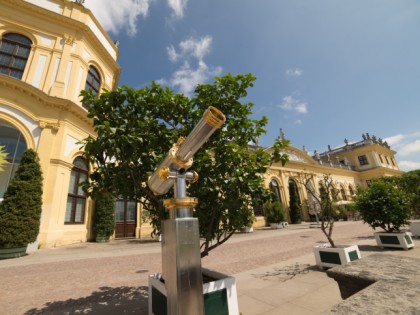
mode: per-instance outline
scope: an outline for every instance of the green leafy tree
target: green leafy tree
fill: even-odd
[[[7,153],[5,151],[4,146],[0,146],[0,172],[4,170],[3,166],[7,163],[6,159]]]
[[[93,232],[98,241],[101,237],[107,239],[114,233],[115,223],[115,199],[113,195],[107,191],[96,192],[94,197],[95,203],[94,211],[93,216]]]
[[[86,186],[89,193],[105,188],[115,190],[116,194],[135,199],[142,203],[144,208],[150,215],[150,220],[157,233],[161,220],[166,218],[167,214],[163,204],[163,199],[170,197],[171,191],[165,196],[154,196],[146,184],[154,169],[166,156],[169,150],[179,137],[186,137],[201,118],[205,110],[211,105],[219,109],[227,117],[224,126],[214,134],[195,155],[192,169],[196,170],[200,176],[198,182],[190,186],[188,190],[190,195],[198,198],[200,202],[195,209],[195,214],[199,220],[202,242],[202,256],[231,237],[235,231],[243,226],[243,218],[242,213],[248,210],[249,197],[258,196],[259,200],[266,201],[269,197],[269,192],[263,185],[263,175],[272,158],[262,147],[252,151],[248,149],[248,144],[257,140],[266,130],[267,118],[251,119],[253,103],[241,103],[239,100],[247,96],[247,88],[252,87],[255,78],[252,74],[232,76],[231,74],[215,79],[215,83],[198,85],[195,90],[194,97],[190,98],[182,94],[178,94],[153,82],[148,86],[137,90],[127,87],[121,87],[114,91],[105,91],[98,98],[90,92],[83,91],[83,101],[89,108],[88,116],[92,119],[97,136],[84,139],[84,149],[88,160],[97,166]],[[278,152],[288,144],[277,140],[274,145],[276,161],[287,162],[287,156]]]
[[[413,213],[414,214],[419,217],[420,215],[420,170],[415,170],[408,172],[404,173],[400,176],[384,177],[383,180],[388,181],[394,184],[399,188],[403,190],[407,193],[412,194],[412,203],[411,205]]]
[[[411,210],[412,195],[407,193],[397,187],[391,182],[382,180],[377,180],[371,183],[370,187],[359,189],[356,200],[356,207],[359,211],[365,223],[369,224],[374,229],[381,228],[386,232],[390,232],[399,231],[402,226],[408,224],[412,213]]]
[[[295,224],[299,224],[301,223],[302,215],[302,211],[299,202],[299,198],[298,193],[296,189],[296,185],[293,183],[289,183],[290,204],[290,213],[291,223]]]
[[[30,243],[35,241],[39,232],[40,219],[42,208],[42,173],[37,153],[31,149],[27,149],[22,156],[21,162],[17,170],[4,195],[4,199],[0,206],[0,247],[6,248],[23,247]]]

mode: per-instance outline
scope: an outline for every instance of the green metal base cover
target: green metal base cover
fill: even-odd
[[[229,315],[227,294],[227,290],[225,289],[220,290],[204,294],[204,301],[205,315]],[[157,288],[152,287],[152,311],[154,315],[167,315],[167,300],[166,296],[156,289]]]

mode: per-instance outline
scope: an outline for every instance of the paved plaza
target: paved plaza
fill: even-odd
[[[50,249],[43,249],[21,258],[0,261],[0,314],[147,314],[147,302],[148,294],[147,281],[148,275],[161,271],[160,243],[151,239],[113,241],[105,244],[89,243],[82,243]],[[326,240],[319,228],[311,228],[309,222],[278,230],[258,229],[251,233],[237,233],[226,244],[214,250],[202,260],[204,267],[235,276],[237,283],[239,310],[243,315],[272,314],[321,314],[342,300],[337,284],[315,265],[312,247]],[[376,246],[372,229],[360,221],[354,222],[337,222],[333,235],[337,244],[358,244],[363,258],[373,253],[383,252],[389,254],[420,257],[420,240],[415,240],[416,247],[410,251],[382,249]],[[374,310],[369,314],[375,314]]]

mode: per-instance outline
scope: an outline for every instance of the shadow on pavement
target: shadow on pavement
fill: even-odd
[[[147,314],[148,308],[148,287],[144,286],[138,287],[120,287],[116,288],[104,287],[99,288],[99,291],[95,291],[89,296],[77,299],[71,299],[64,301],[59,301],[46,303],[45,307],[37,309],[30,309],[23,314],[28,315],[53,314],[102,314],[106,315],[111,314]]]

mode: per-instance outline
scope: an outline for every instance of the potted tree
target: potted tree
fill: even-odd
[[[253,232],[253,225],[255,221],[256,223],[256,219],[255,217],[253,208],[250,206],[244,209],[245,210],[240,213],[243,215],[239,216],[239,218],[242,222],[243,225],[241,229],[240,230],[241,232],[248,233]]]
[[[420,170],[415,170],[405,173],[400,176],[388,177],[382,179],[392,182],[394,185],[408,193],[411,193],[413,197],[411,205],[412,211],[412,215],[409,226],[411,232],[413,236],[420,237],[420,183]]]
[[[267,224],[269,224],[271,228],[278,229],[282,228],[283,226],[282,221],[283,223],[284,217],[284,209],[281,203],[277,201],[272,203],[271,202],[265,203],[263,209],[265,219]]]
[[[288,156],[280,151],[287,147],[287,142],[278,140],[274,143],[272,155],[259,146],[254,150],[249,150],[249,141],[256,141],[264,132],[267,118],[256,119],[251,117],[253,104],[242,101],[256,78],[251,74],[234,76],[230,74],[215,79],[214,84],[198,84],[192,97],[181,94],[176,94],[170,89],[162,87],[154,82],[138,90],[124,86],[112,91],[104,91],[99,98],[90,91],[82,91],[83,102],[88,109],[88,116],[92,121],[98,137],[88,137],[82,141],[87,160],[96,166],[89,178],[88,190],[104,183],[119,195],[131,196],[148,211],[150,221],[155,229],[154,233],[159,233],[160,222],[169,214],[162,201],[171,196],[172,191],[165,196],[156,196],[146,184],[150,175],[158,164],[168,155],[168,149],[182,137],[187,136],[199,121],[210,104],[214,104],[226,117],[226,124],[215,133],[194,156],[194,170],[200,175],[197,182],[188,188],[190,195],[198,198],[199,202],[194,212],[200,223],[201,257],[209,255],[210,251],[227,242],[232,235],[243,226],[244,221],[237,218],[242,215],[250,196],[258,196],[265,201],[270,191],[264,187],[263,175],[271,161],[286,163]]]
[[[402,248],[406,250],[415,246],[409,232],[401,231],[401,227],[408,224],[412,213],[411,208],[411,204],[412,196],[404,191],[398,188],[391,182],[379,179],[379,180],[372,182],[370,187],[364,189],[360,189],[356,201],[356,206],[360,213],[364,222],[368,224],[375,230],[380,227],[383,231],[374,233],[378,246],[383,247]]]
[[[27,149],[22,156],[21,162],[17,170],[4,195],[4,199],[0,205],[0,259],[13,258],[25,255],[26,251],[27,245],[36,241],[39,231],[40,219],[42,208],[42,173],[37,153],[31,149]]]
[[[113,235],[115,226],[115,199],[111,193],[107,191],[103,190],[95,194],[95,205],[93,217],[93,229],[96,242],[108,242],[111,235]]]
[[[342,265],[361,258],[361,254],[357,245],[336,245],[332,237],[335,222],[340,216],[340,212],[337,203],[337,198],[339,191],[333,186],[333,180],[330,175],[324,175],[318,182],[319,186],[318,193],[315,189],[315,183],[316,175],[308,173],[302,172],[298,180],[305,186],[311,200],[308,203],[311,213],[316,213],[316,217],[320,220],[320,225],[321,230],[329,242],[321,245],[314,246],[314,254],[317,265],[324,268],[330,268],[338,265]]]

